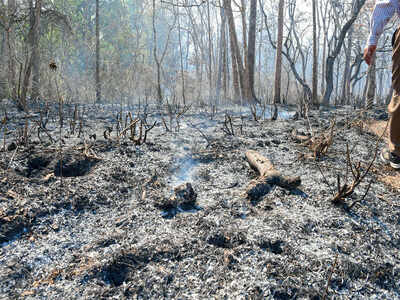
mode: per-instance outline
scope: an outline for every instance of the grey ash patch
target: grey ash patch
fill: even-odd
[[[329,127],[331,119],[336,115],[338,125],[333,144],[325,156],[317,162],[304,156],[311,150],[290,139],[293,128],[308,135],[310,129],[307,120],[284,120],[255,122],[232,109],[234,136],[226,135],[223,131],[225,112],[217,114],[211,122],[210,115],[194,107],[181,120],[181,130],[166,132],[155,106],[148,109],[148,124],[159,123],[148,135],[148,144],[136,145],[128,139],[116,139],[116,116],[120,106],[84,106],[85,128],[80,138],[64,127],[63,159],[61,172],[57,121],[57,107],[51,108],[48,129],[57,144],[51,144],[45,133],[41,134],[42,143],[33,134],[31,143],[27,146],[17,145],[18,112],[10,111],[9,135],[6,140],[9,150],[0,154],[0,298],[11,299],[125,299],[159,299],[164,298],[207,299],[212,298],[247,299],[323,299],[330,275],[327,298],[382,299],[399,299],[400,265],[399,255],[400,241],[399,205],[398,191],[393,191],[377,179],[387,170],[379,161],[351,198],[346,200],[350,204],[363,196],[369,182],[374,182],[366,198],[351,209],[334,206],[330,201],[336,188],[338,174],[344,179],[346,168],[346,143],[353,145],[351,156],[363,164],[373,156],[376,143],[376,137],[350,124],[358,115],[347,108],[330,112],[311,112],[310,121],[315,134]],[[247,185],[259,175],[248,166],[244,152],[251,149],[270,159],[278,170],[288,176],[300,176],[302,183],[298,191],[290,191],[274,186],[266,195],[252,202],[244,196]],[[171,218],[163,218],[161,213],[166,206],[176,209],[184,205],[203,208],[189,213],[177,213]],[[171,199],[175,187],[190,181],[195,197],[190,192],[181,199]],[[111,140],[103,137],[104,130],[112,125]],[[384,118],[382,111],[376,111],[376,119]],[[71,117],[66,108],[66,124]],[[137,106],[125,109],[135,111]]]

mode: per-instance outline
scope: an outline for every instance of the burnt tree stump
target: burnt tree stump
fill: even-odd
[[[257,152],[252,150],[248,150],[245,155],[251,167],[257,170],[260,176],[256,179],[250,182],[246,190],[247,198],[253,201],[257,201],[258,200],[270,192],[272,188],[272,186],[276,185],[286,189],[292,189],[296,188],[301,184],[301,180],[299,176],[294,177],[284,176],[277,170],[269,159],[263,156]]]

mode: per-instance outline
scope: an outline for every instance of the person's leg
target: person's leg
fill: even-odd
[[[396,30],[394,36],[394,40],[392,60],[392,75],[393,95],[390,103],[388,106],[388,111],[390,115],[389,128],[389,150],[395,154],[400,155],[400,30]]]
[[[396,30],[393,36],[392,41],[393,48],[392,61],[392,79],[393,93],[391,101],[388,106],[388,111],[390,115],[389,126],[389,134],[388,149],[382,152],[382,159],[387,162],[391,164],[392,167],[396,168],[400,168],[400,30]]]
[[[389,128],[389,150],[393,153],[399,156],[400,156],[400,94],[395,89],[390,103],[388,107],[388,111],[390,115]]]

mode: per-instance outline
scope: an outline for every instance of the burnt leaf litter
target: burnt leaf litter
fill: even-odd
[[[171,298],[184,299],[400,299],[400,212],[399,191],[383,183],[379,178],[386,174],[397,175],[376,159],[365,178],[350,195],[336,203],[331,202],[339,187],[352,184],[346,151],[349,147],[353,165],[364,172],[377,148],[381,149],[385,144],[363,127],[360,112],[345,108],[328,111],[311,111],[309,119],[294,120],[292,112],[282,113],[276,122],[261,118],[258,122],[253,120],[249,109],[234,107],[224,108],[214,115],[200,107],[193,107],[177,120],[155,107],[122,107],[123,117],[128,112],[142,120],[143,132],[156,122],[155,127],[148,131],[146,141],[138,144],[139,129],[122,131],[124,124],[118,121],[121,106],[105,105],[78,105],[81,125],[79,130],[68,125],[74,114],[74,106],[65,104],[64,109],[64,127],[60,135],[58,121],[58,106],[50,106],[45,132],[34,126],[40,117],[38,107],[32,108],[29,117],[8,106],[6,128],[1,128],[0,176],[0,299],[149,299]],[[301,185],[293,190],[272,184],[253,200],[246,196],[247,186],[259,176],[248,164],[244,153],[253,150],[268,158],[276,168],[288,176],[301,178]],[[293,140],[293,130],[306,136],[315,136],[331,131],[333,118],[335,122],[332,143],[324,146],[324,150],[316,156],[315,149]],[[362,118],[381,120],[384,110],[375,110]],[[30,128],[21,139],[21,129],[27,122]],[[231,123],[228,130],[224,122],[228,119]]]

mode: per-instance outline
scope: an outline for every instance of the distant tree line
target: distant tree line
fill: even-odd
[[[390,36],[394,29],[391,23],[381,40],[375,62],[368,68],[362,62],[362,53],[369,30],[369,17],[374,4],[374,0],[278,0],[95,0],[0,0],[0,99],[9,98],[16,102],[22,111],[26,109],[28,101],[54,101],[135,103],[139,101],[175,102],[185,104],[189,102],[205,105],[218,105],[222,103],[243,103],[296,104],[304,106],[335,105],[371,105],[385,103],[391,92],[390,79]]]

